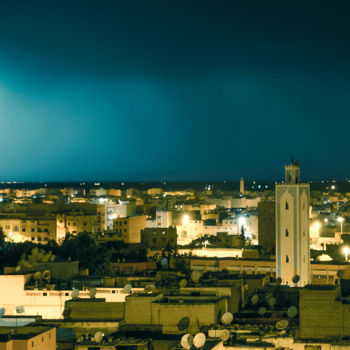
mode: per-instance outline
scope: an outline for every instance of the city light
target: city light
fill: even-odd
[[[317,231],[318,230],[321,228],[321,223],[319,221],[315,221],[314,223],[314,227]]]

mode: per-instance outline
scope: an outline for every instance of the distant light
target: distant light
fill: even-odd
[[[258,185],[258,188],[261,188],[261,185]]]
[[[265,188],[268,188],[267,184],[266,186],[265,184]]]
[[[325,218],[324,221],[326,223],[328,223],[328,218]]]
[[[345,260],[348,261],[348,256],[350,251],[349,247],[345,246],[344,246],[342,250],[343,250],[343,254],[345,255]]]
[[[0,198],[0,202],[3,202],[3,198],[1,196]]]
[[[334,184],[333,186],[332,184],[331,189],[334,190],[335,188]]]
[[[341,223],[344,222],[344,218],[343,217],[339,217],[338,216],[337,221]]]

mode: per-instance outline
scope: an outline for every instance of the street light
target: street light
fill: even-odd
[[[348,257],[350,250],[348,246],[344,246],[343,248],[343,252],[345,256],[345,260],[348,261]]]
[[[340,222],[341,228],[341,235],[343,231],[343,226],[344,218],[343,217],[339,217],[338,216],[337,221]]]

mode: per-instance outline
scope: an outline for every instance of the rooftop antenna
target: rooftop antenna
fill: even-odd
[[[224,313],[221,319],[222,323],[225,325],[230,325],[232,323],[233,319],[233,314],[229,312],[225,312],[227,313]]]
[[[200,332],[201,333],[197,333],[193,339],[193,345],[197,348],[202,348],[204,345],[206,341],[206,337],[205,334]]]
[[[184,335],[181,339],[181,346],[185,349],[189,350],[193,345],[193,336],[190,334],[188,333]]]

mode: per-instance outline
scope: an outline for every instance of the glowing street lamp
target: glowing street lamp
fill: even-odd
[[[345,256],[345,260],[348,261],[348,257],[350,250],[348,246],[344,246],[346,247],[343,247],[343,252]]]
[[[339,217],[338,216],[337,221],[340,222],[341,228],[341,235],[343,231],[343,226],[344,218],[343,217]]]

